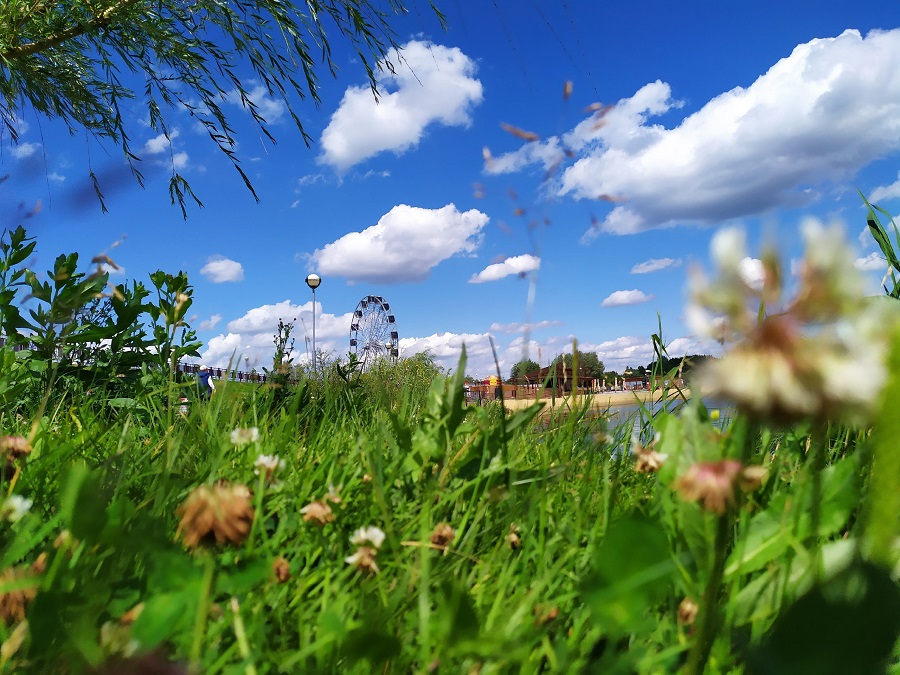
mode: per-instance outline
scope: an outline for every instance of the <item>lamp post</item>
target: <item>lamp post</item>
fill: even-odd
[[[313,372],[315,373],[317,368],[316,367],[317,356],[316,351],[316,308],[315,293],[316,289],[321,283],[321,278],[315,273],[307,275],[305,281],[312,291],[312,314],[313,312],[312,345],[313,357],[312,362]]]

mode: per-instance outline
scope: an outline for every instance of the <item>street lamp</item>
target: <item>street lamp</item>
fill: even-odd
[[[315,273],[307,275],[305,281],[312,291],[312,308],[313,316],[312,341],[313,357],[312,362],[313,372],[316,373],[316,340],[315,336],[316,326],[316,311],[315,290],[321,283],[321,278]]]

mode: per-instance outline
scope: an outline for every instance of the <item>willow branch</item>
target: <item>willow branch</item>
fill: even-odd
[[[115,14],[140,1],[138,0],[121,0],[121,1],[105,9],[86,22],[80,22],[44,39],[11,47],[0,53],[0,60],[9,61],[22,58],[54,48],[67,41],[107,26],[111,23]]]

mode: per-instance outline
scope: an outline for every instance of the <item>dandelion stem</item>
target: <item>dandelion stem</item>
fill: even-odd
[[[712,646],[719,628],[721,615],[719,601],[725,565],[730,547],[730,540],[732,533],[732,514],[729,510],[718,518],[715,540],[714,560],[708,581],[701,598],[699,614],[699,627],[690,653],[685,671],[689,675],[701,675],[704,671],[709,658]]]

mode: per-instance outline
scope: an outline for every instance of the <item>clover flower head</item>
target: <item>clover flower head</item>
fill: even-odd
[[[692,273],[692,302],[686,310],[686,320],[696,333],[736,345],[721,358],[707,362],[696,371],[693,382],[705,395],[726,397],[735,402],[739,410],[753,418],[779,423],[789,423],[804,419],[833,420],[854,423],[865,422],[873,412],[886,377],[885,362],[891,328],[900,318],[896,303],[880,298],[864,298],[861,274],[853,265],[854,257],[839,227],[826,227],[811,218],[802,225],[807,248],[800,265],[798,291],[793,298],[781,304],[782,280],[775,252],[770,251],[762,256],[762,287],[756,287],[741,278],[742,244],[732,231],[719,232],[713,239],[712,250],[720,278],[710,281],[700,272]],[[859,382],[860,373],[865,373],[865,385]],[[767,312],[760,318],[760,306]]]
[[[699,611],[699,606],[691,597],[685,597],[678,606],[677,613],[678,621],[685,625],[693,625]]]
[[[14,523],[21,519],[30,509],[34,501],[16,494],[14,494],[7,497],[0,505],[0,519],[4,519],[12,523]]]
[[[635,470],[640,473],[648,473],[657,472],[669,456],[664,453],[658,453],[653,448],[659,441],[661,434],[657,433],[653,441],[647,446],[643,446],[636,434],[632,435],[632,442],[631,451],[635,458]]]
[[[376,549],[380,548],[385,538],[385,533],[379,528],[375,526],[369,526],[355,530],[350,539],[351,543],[361,546],[367,544],[371,544]]]
[[[737,460],[726,459],[713,462],[700,462],[693,464],[673,485],[684,501],[699,501],[704,509],[721,515],[725,513],[727,508],[734,505],[738,491],[749,492],[759,488],[766,474],[766,468],[757,466],[744,466]]]
[[[176,537],[182,537],[185,545],[191,549],[214,543],[220,545],[228,543],[235,544],[242,544],[249,535],[254,515],[254,511],[251,504],[251,492],[246,486],[238,484],[233,485],[219,484],[214,486],[201,486],[195,489],[180,506],[177,512],[181,519]]]
[[[321,527],[334,520],[333,512],[330,506],[322,501],[315,501],[300,509],[301,514],[304,522],[308,522]]]
[[[284,460],[275,455],[270,455],[260,454],[254,462],[255,474],[260,476],[263,471],[267,481],[272,481],[276,472],[284,469],[286,464]]]
[[[252,427],[248,428],[237,428],[232,431],[230,435],[230,440],[232,444],[240,446],[259,441],[260,436],[258,427]]]
[[[380,571],[376,562],[375,558],[377,554],[377,549],[366,546],[360,546],[354,554],[345,559],[346,563],[355,567],[358,571],[362,571],[371,574],[376,574]]]
[[[446,550],[450,543],[454,540],[456,532],[449,524],[443,523],[438,523],[430,537],[430,542],[435,546],[442,548]]]
[[[0,437],[0,452],[6,452],[7,458],[11,461],[26,456],[32,452],[32,448],[28,440],[24,436],[11,435]]]

